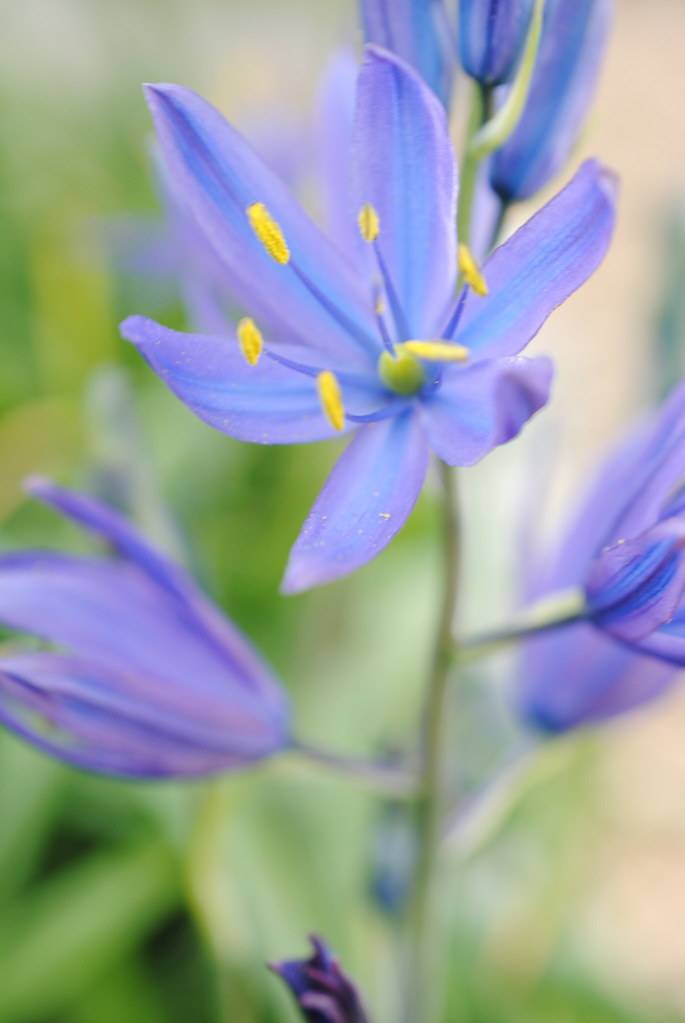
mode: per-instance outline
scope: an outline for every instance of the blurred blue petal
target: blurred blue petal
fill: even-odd
[[[445,106],[449,106],[451,96],[455,62],[454,54],[453,29],[443,0],[360,0],[361,15],[365,42],[378,45],[398,55],[418,72]]]
[[[518,679],[521,714],[536,725],[559,731],[612,717],[659,695],[676,679],[675,666],[685,664],[685,610],[682,599],[685,570],[683,547],[682,482],[685,471],[685,385],[679,386],[657,412],[638,425],[601,464],[584,500],[558,544],[530,569],[527,592],[532,600],[575,585],[587,590],[590,621],[525,643]]]
[[[529,96],[517,129],[492,160],[491,183],[506,202],[531,197],[563,168],[571,155],[594,95],[613,15],[613,0],[546,0],[542,38]]]
[[[356,262],[366,260],[365,244],[362,239],[357,224],[358,209],[355,205],[353,182],[353,142],[358,66],[354,53],[340,50],[329,62],[324,71],[318,96],[317,129],[318,182],[321,192],[325,227],[331,237],[347,255]]]
[[[533,8],[533,0],[459,0],[459,41],[461,61],[465,71],[473,78],[485,85],[498,85],[509,81],[513,75],[529,29]]]
[[[16,654],[0,658],[0,714],[8,726],[73,763],[106,773],[132,776],[182,776],[222,771],[273,754],[288,743],[288,705],[279,684],[248,642],[197,589],[181,568],[168,563],[115,512],[93,500],[39,481],[33,488],[37,494],[81,524],[109,539],[121,555],[119,559],[27,551],[0,558],[0,621],[8,627],[58,646],[63,653]],[[36,717],[45,719],[49,727],[42,727]]]
[[[585,586],[589,614],[594,624],[620,639],[635,643],[646,638],[662,625],[672,620],[685,589],[685,559],[682,554],[685,543],[685,523],[670,519],[635,538],[622,539],[601,551],[592,564]]]

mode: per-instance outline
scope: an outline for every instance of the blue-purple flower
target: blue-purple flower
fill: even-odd
[[[326,944],[318,937],[312,936],[310,940],[312,947],[312,954],[309,959],[286,961],[271,965],[271,969],[280,976],[290,989],[304,1019],[311,1023],[367,1023],[367,1016],[355,986],[342,970]]]
[[[675,679],[675,666],[685,665],[685,387],[681,385],[658,412],[631,434],[600,467],[595,482],[555,552],[544,554],[544,565],[531,584],[531,597],[538,598],[569,587],[583,588],[587,603],[587,620],[530,640],[525,645],[519,678],[520,703],[524,716],[543,729],[560,732],[584,723],[607,719],[657,696]]]
[[[531,197],[564,167],[576,143],[595,91],[612,19],[613,0],[546,0],[541,41],[528,99],[517,128],[491,161],[490,182],[495,191],[507,202]]]
[[[116,512],[96,500],[36,479],[28,487],[32,494],[84,528],[105,539],[119,557],[79,556],[36,550],[8,553],[0,558],[0,623],[44,642],[43,650],[6,647],[0,658],[0,722],[40,749],[81,768],[116,776],[137,778],[194,777],[240,768],[279,752],[289,743],[289,710],[283,690],[249,643],[192,582],[185,572],[162,556]]]
[[[455,67],[454,25],[443,0],[359,0],[364,42],[374,44],[396,54],[417,71],[446,107],[450,105]]]
[[[221,258],[245,313],[235,336],[227,327],[224,336],[176,333],[142,317],[130,317],[121,328],[171,390],[208,424],[241,440],[270,444],[308,442],[355,430],[354,438],[331,474],[291,553],[283,588],[292,593],[346,575],[378,554],[403,525],[422,489],[431,449],[448,465],[469,466],[515,436],[548,399],[553,368],[547,358],[526,359],[520,353],[550,315],[599,265],[610,241],[615,214],[615,181],[596,161],[584,164],[571,183],[492,255],[481,272],[455,236],[457,173],[444,110],[416,73],[394,55],[370,46],[359,77],[355,137],[358,223],[365,249],[352,252],[330,242],[241,138],[212,107],[190,91],[171,85],[149,87],[148,94],[162,153],[176,192]]]
[[[472,78],[487,86],[499,85],[508,82],[513,76],[530,26],[533,9],[533,0],[459,0],[459,42],[461,62],[464,69]]]

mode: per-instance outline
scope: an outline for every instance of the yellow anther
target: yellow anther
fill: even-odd
[[[376,298],[374,307],[374,311],[377,316],[381,316],[385,313],[386,309],[385,303],[382,297],[380,296]]]
[[[413,355],[430,362],[465,362],[470,357],[468,348],[460,344],[436,340],[432,341],[410,340],[403,343],[403,349]]]
[[[246,211],[251,226],[256,236],[270,256],[277,262],[286,265],[290,259],[290,251],[280,226],[263,203],[258,202],[249,206]]]
[[[240,320],[237,326],[237,337],[243,356],[248,364],[252,366],[257,365],[263,349],[263,337],[259,329],[252,318],[246,317]]]
[[[358,215],[358,225],[362,237],[366,242],[371,243],[377,239],[380,231],[380,221],[378,213],[374,206],[370,203],[365,203],[361,208]]]
[[[337,377],[330,371],[326,370],[319,373],[317,377],[317,389],[323,410],[332,427],[339,432],[345,428],[345,413],[341,390]]]
[[[471,251],[468,246],[464,244],[460,244],[458,248],[458,264],[459,270],[465,281],[475,293],[482,297],[488,296],[488,288],[487,283]]]

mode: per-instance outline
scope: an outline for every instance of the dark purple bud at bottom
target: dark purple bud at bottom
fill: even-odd
[[[310,936],[313,955],[308,960],[296,960],[270,964],[270,968],[288,985],[303,1016],[310,1023],[368,1023],[368,1019],[355,986],[342,970],[326,944],[318,937]]]

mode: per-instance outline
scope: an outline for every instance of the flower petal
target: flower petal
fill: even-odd
[[[567,529],[556,554],[548,552],[538,570],[533,594],[584,584],[590,564],[598,552],[624,538],[637,536],[661,520],[680,515],[685,473],[685,384],[677,388],[659,410],[645,419],[602,460]]]
[[[219,337],[173,331],[142,317],[130,317],[121,326],[122,335],[136,346],[154,371],[179,398],[200,418],[214,428],[240,440],[264,444],[289,444],[321,440],[335,433],[322,412],[314,378],[284,367],[263,355],[256,367],[248,365],[242,355],[236,337]],[[375,410],[385,402],[387,395],[375,378],[358,375],[357,384],[349,377],[344,378],[345,399],[350,409],[362,414]],[[324,362],[320,369],[328,368]]]
[[[428,448],[416,416],[410,412],[376,424],[362,427],[335,466],[313,508],[291,552],[282,587],[284,593],[296,593],[349,574],[372,559],[389,543],[405,522],[417,499],[424,481],[428,460]]]
[[[682,554],[685,543],[685,525],[673,519],[658,525],[637,537],[619,541],[601,552],[590,567],[585,587],[589,611],[594,625],[627,642],[635,643],[647,637],[660,626],[672,620],[685,589],[685,559]]]
[[[526,422],[548,402],[553,373],[551,361],[543,357],[532,359],[514,357],[486,361],[470,366],[448,370],[444,375],[439,388],[423,405],[426,434],[433,450],[447,464],[455,466],[473,465],[495,447],[515,438]]]
[[[230,770],[282,750],[288,740],[281,724],[260,713],[256,704],[251,715],[232,704],[230,691],[225,695],[226,712],[217,715],[215,707],[204,707],[201,695],[194,705],[194,718],[170,704],[149,701],[135,678],[91,662],[49,653],[36,653],[0,659],[0,721],[40,749],[77,766],[107,774],[129,777],[192,777]]]
[[[449,106],[451,94],[454,68],[453,45],[451,38],[451,29],[443,0],[361,0],[361,11],[365,42],[378,45],[394,53],[413,67],[436,94],[445,106]]]
[[[613,14],[613,0],[546,0],[542,37],[529,96],[517,129],[495,156],[492,164],[491,181],[496,190],[508,201],[529,197],[545,185],[566,163],[576,142],[595,90]]]
[[[559,733],[612,718],[655,698],[675,682],[678,676],[673,666],[639,654],[606,636],[589,624],[583,623],[567,627],[560,631],[534,637],[524,644],[517,676],[517,696],[518,712],[534,727],[546,733]]]
[[[405,63],[377,47],[368,47],[359,79],[355,150],[358,158],[359,207],[371,202],[380,217],[380,232],[377,243],[392,280],[407,323],[409,338],[435,337],[438,320],[453,294],[456,277],[456,237],[455,224],[457,172],[444,109],[415,72]]]
[[[343,49],[330,60],[324,72],[318,98],[317,135],[318,167],[325,226],[329,234],[350,259],[362,267],[366,262],[365,244],[359,233],[353,183],[353,141],[358,63],[353,52]]]
[[[612,174],[595,161],[587,161],[568,185],[549,202],[492,255],[483,269],[490,292],[485,299],[469,292],[457,337],[476,357],[488,357],[518,354],[537,333],[553,310],[566,300],[598,267],[606,254],[614,227],[616,182]]]
[[[231,287],[244,303],[245,311],[273,330],[276,340],[293,341],[324,351],[348,350],[350,358],[377,352],[372,314],[363,282],[304,213],[276,176],[213,107],[192,92],[177,85],[147,86],[147,98],[154,119],[161,150],[177,201],[192,215],[231,275]],[[328,300],[335,303],[357,327],[357,334],[345,329],[306,288],[290,266],[279,265],[265,251],[251,229],[245,210],[254,203],[264,203],[282,229],[296,265]]]
[[[465,70],[471,77],[484,84],[495,85],[508,81],[512,77],[525,40],[530,23],[533,9],[533,0],[509,0],[505,3],[494,3],[489,0],[460,0],[459,11],[459,37],[461,61]]]
[[[112,664],[120,664],[127,673],[137,666],[144,677],[163,678],[165,686],[178,685],[181,695],[188,693],[188,679],[196,689],[218,689],[221,694],[233,683],[238,703],[250,693],[279,717],[287,717],[287,702],[278,681],[247,640],[197,587],[187,574],[155,550],[124,518],[99,501],[55,486],[46,480],[32,480],[28,488],[33,495],[111,543],[127,561],[76,558],[39,552],[9,555],[0,560],[0,618],[8,624]],[[159,658],[159,651],[175,650],[174,657]]]

